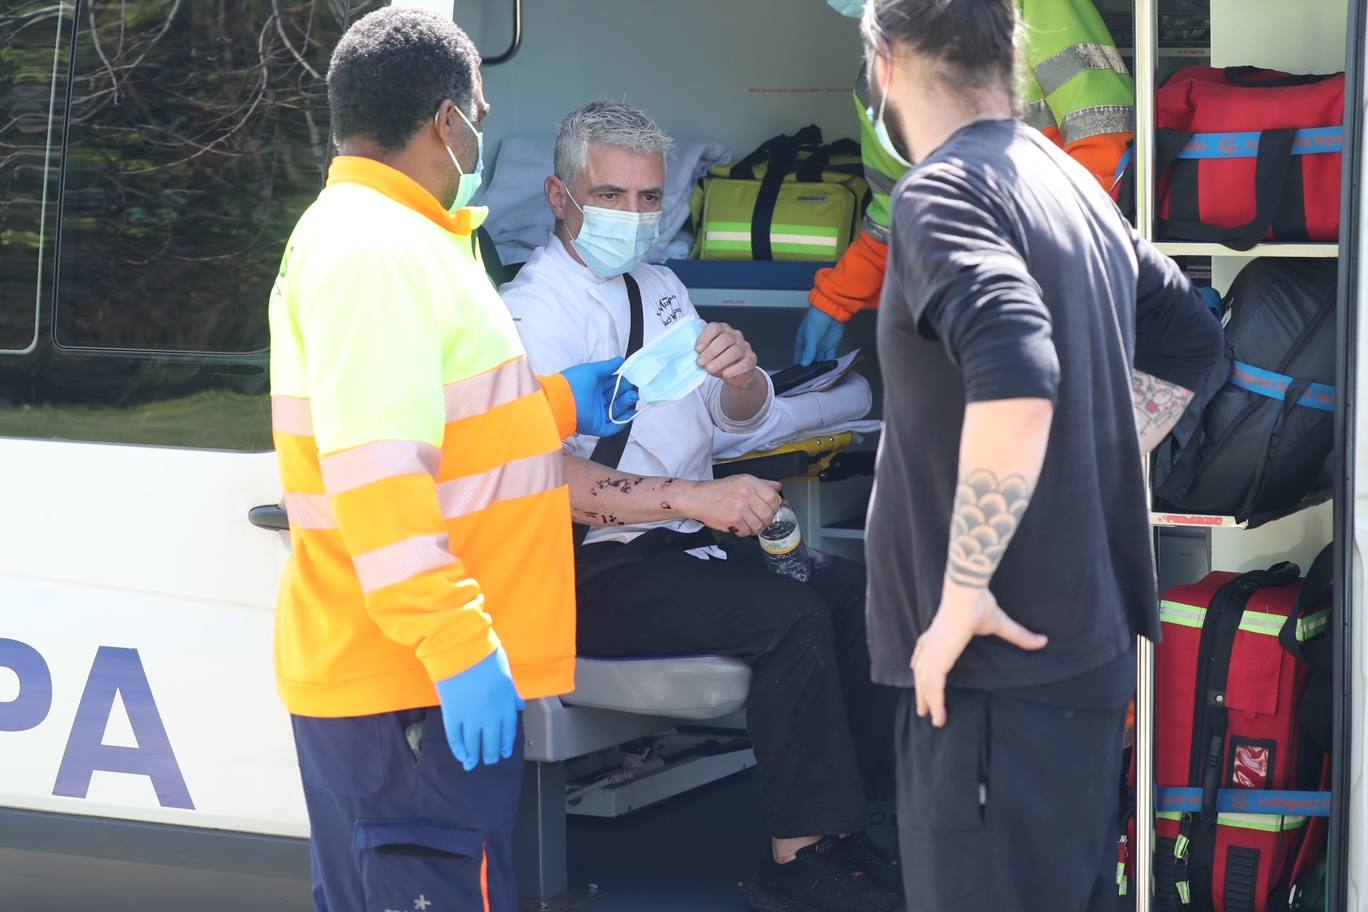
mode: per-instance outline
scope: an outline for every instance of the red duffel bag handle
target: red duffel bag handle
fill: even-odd
[[[1198,223],[1166,220],[1162,223],[1166,237],[1179,240],[1219,243],[1236,250],[1249,250],[1266,238],[1278,213],[1285,188],[1293,166],[1293,151],[1298,129],[1264,130],[1260,137],[1256,170],[1256,214],[1254,219],[1245,225],[1230,229]],[[1161,182],[1195,134],[1189,132],[1161,129],[1157,131],[1158,161],[1157,177]]]
[[[1339,74],[1325,75],[1295,75],[1253,66],[1233,66],[1224,68],[1228,84],[1239,87],[1266,88],[1296,87],[1316,84],[1334,78]],[[1268,74],[1269,72],[1277,74],[1275,78],[1262,79],[1257,78],[1258,74]]]

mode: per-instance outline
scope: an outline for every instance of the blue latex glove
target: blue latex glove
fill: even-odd
[[[628,424],[619,424],[609,420],[609,407],[617,421],[625,421],[632,416],[639,398],[637,388],[624,378],[619,379],[614,373],[623,363],[623,357],[575,366],[562,371],[571,388],[577,408],[577,429],[579,433],[597,437],[611,437],[625,430]]]
[[[813,362],[835,359],[844,331],[844,325],[816,307],[809,307],[800,325],[797,336],[794,359],[796,364],[809,367]]]
[[[514,686],[506,653],[501,646],[496,652],[469,670],[436,683],[447,738],[453,754],[467,772],[474,770],[482,759],[487,766],[512,757],[517,732],[518,714],[526,705]]]

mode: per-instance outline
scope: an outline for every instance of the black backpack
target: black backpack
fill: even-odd
[[[1254,527],[1329,499],[1333,491],[1330,460],[1334,440],[1337,260],[1255,259],[1238,275],[1225,301],[1230,309],[1223,360],[1209,373],[1170,437],[1157,449],[1155,465],[1155,509],[1162,511],[1231,516]]]

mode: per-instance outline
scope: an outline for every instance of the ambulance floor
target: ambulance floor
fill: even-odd
[[[598,886],[598,897],[584,906],[588,912],[729,912],[746,909],[739,884],[751,876],[768,853],[768,837],[760,812],[756,776],[752,770],[615,820],[571,817],[567,834],[571,888],[579,895],[591,884]]]
[[[588,912],[741,912],[746,909],[739,887],[769,855],[769,838],[760,809],[756,771],[750,770],[614,821],[571,817],[568,830],[570,881],[573,891],[581,896],[591,883],[598,888],[597,897],[582,907]],[[897,845],[893,825],[877,812],[872,815],[871,837],[887,850]]]
[[[568,837],[570,879],[573,895],[584,896],[591,884],[598,886],[594,898],[573,908],[593,912],[742,912],[745,908],[739,888],[768,854],[768,835],[760,812],[756,774],[751,770],[615,820],[570,818]],[[182,908],[201,912],[309,912],[308,882],[296,876],[261,877],[185,867],[181,852],[171,848],[160,863],[103,860],[0,847],[0,912],[66,912],[77,908],[105,912],[158,912]],[[891,827],[871,827],[871,834],[879,843],[891,844]]]

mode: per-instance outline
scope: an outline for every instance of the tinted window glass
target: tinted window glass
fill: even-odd
[[[49,2],[19,2],[7,13],[0,13],[0,352],[29,352],[37,342],[43,256],[54,248],[56,169],[61,142],[61,117],[68,61],[64,49],[67,25],[60,5]]]
[[[325,75],[330,52],[347,23],[379,2],[306,0],[224,3],[201,0],[123,0],[80,3],[73,34],[69,18],[57,56],[70,62],[70,93],[60,92],[67,134],[53,151],[51,171],[61,176],[60,207],[49,181],[49,209],[59,209],[58,246],[44,258],[29,251],[30,271],[44,282],[29,301],[40,303],[37,350],[22,358],[0,355],[0,434],[235,449],[269,449],[267,301],[288,233],[320,188],[329,145]],[[52,42],[43,74],[35,61],[21,64],[30,79],[52,84]],[[7,294],[0,301],[6,323],[18,320],[19,309]],[[17,28],[10,13],[0,13],[6,32]]]

